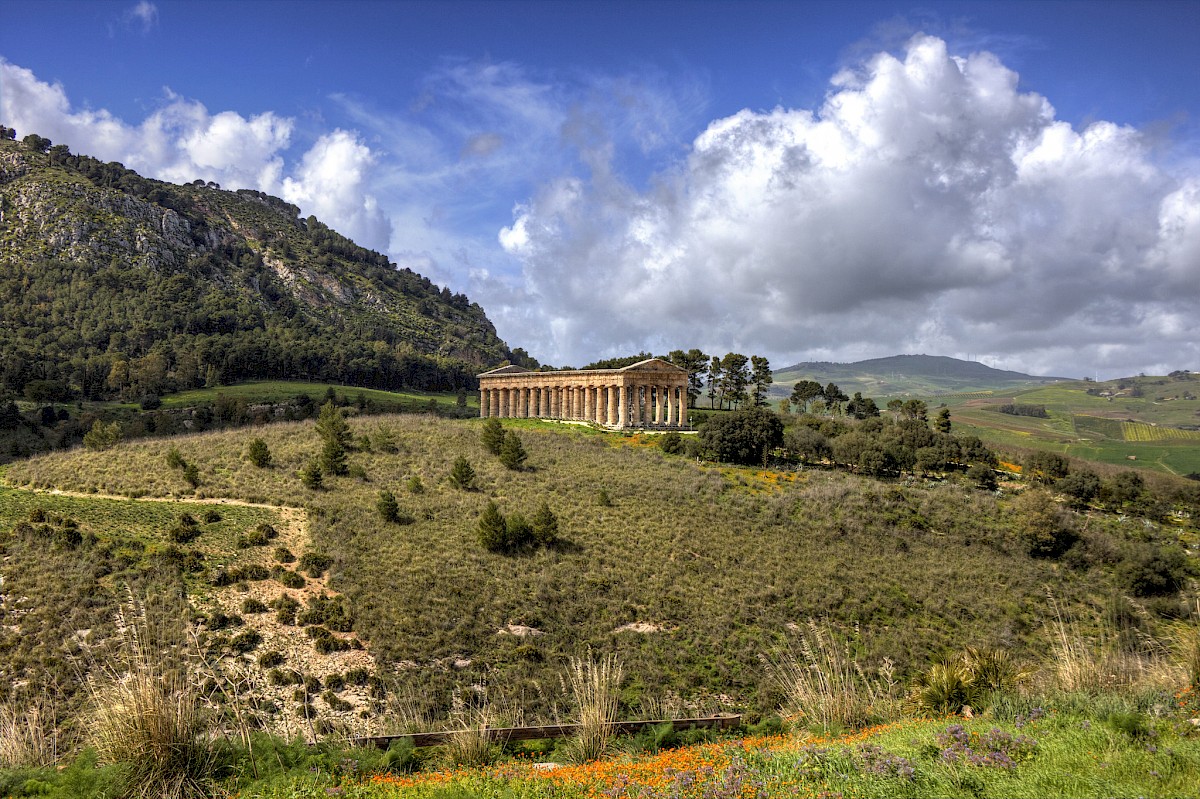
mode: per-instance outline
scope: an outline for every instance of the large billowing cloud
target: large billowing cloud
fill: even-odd
[[[31,71],[0,59],[0,118],[20,133],[36,132],[79,153],[121,163],[148,177],[179,183],[200,179],[217,182],[226,189],[253,188],[286,197],[344,234],[369,247],[385,250],[390,240],[390,225],[366,187],[366,171],[373,158],[368,148],[341,130],[323,136],[302,156],[292,176],[286,176],[284,153],[291,143],[294,121],[269,111],[247,118],[230,110],[213,114],[202,104],[167,91],[162,105],[137,126],[128,124],[104,110],[73,110],[64,87],[39,80]]]
[[[546,357],[579,363],[600,354],[698,345],[718,354],[732,349],[789,358],[851,359],[906,352],[988,356],[998,365],[1051,373],[1200,367],[1200,178],[1156,163],[1138,130],[1100,121],[1078,130],[1059,120],[1046,98],[1018,90],[1018,77],[989,53],[953,56],[940,39],[918,35],[900,58],[884,53],[833,78],[823,106],[815,111],[778,108],[768,112],[745,111],[713,122],[694,141],[685,160],[638,192],[615,177],[602,146],[585,151],[590,177],[565,177],[545,184],[499,233],[499,244],[523,264],[525,290],[543,309]]]

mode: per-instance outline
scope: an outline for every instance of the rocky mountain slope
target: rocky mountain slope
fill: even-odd
[[[116,163],[105,164],[32,134],[19,140],[0,127],[0,185],[0,390],[68,397],[133,397],[251,378],[307,378],[386,388],[456,389],[471,385],[473,374],[512,355],[478,305],[355,244],[285,201],[251,190],[226,191],[211,182],[178,186],[144,178]]]

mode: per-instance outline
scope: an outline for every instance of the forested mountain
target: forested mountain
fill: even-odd
[[[253,378],[311,379],[374,387],[450,390],[472,386],[475,373],[511,356],[481,307],[407,269],[397,269],[384,255],[366,250],[280,199],[252,190],[224,191],[216,183],[176,185],[144,178],[116,163],[103,163],[33,134],[17,140],[11,130],[0,127],[0,389],[33,399],[138,397]]]

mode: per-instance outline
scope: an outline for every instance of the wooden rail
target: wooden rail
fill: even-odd
[[[649,720],[613,722],[607,725],[610,734],[633,734],[647,727],[670,723],[675,730],[694,728],[728,729],[741,725],[742,715],[719,715],[711,717],[667,720]],[[490,740],[502,743],[512,741],[571,737],[579,731],[581,724],[562,724],[528,727],[488,728],[478,731],[486,734]],[[414,745],[419,747],[443,744],[459,731],[438,731],[434,732],[379,736],[356,737],[352,739],[352,744],[357,747],[373,746],[380,749],[387,749],[392,742],[403,739],[411,739]]]

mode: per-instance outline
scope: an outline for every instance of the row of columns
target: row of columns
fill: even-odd
[[[480,388],[480,417],[521,418],[545,418],[584,421],[612,427],[687,427],[687,399],[686,386],[628,385],[572,386],[553,386]]]

